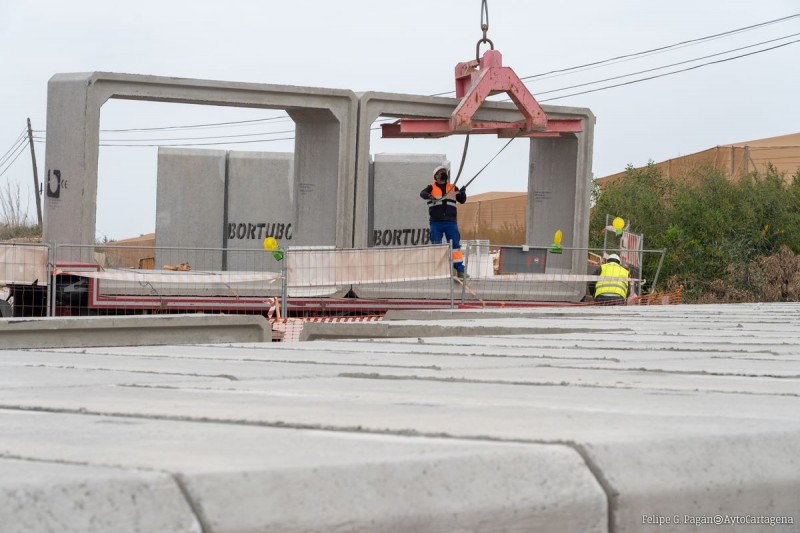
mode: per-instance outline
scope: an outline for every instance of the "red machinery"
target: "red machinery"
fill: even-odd
[[[391,124],[382,125],[382,137],[390,138],[444,137],[455,134],[495,134],[499,137],[556,137],[566,133],[576,133],[581,131],[581,119],[550,119],[524,84],[511,68],[502,66],[502,56],[499,51],[491,49],[486,51],[481,59],[458,63],[455,69],[456,97],[462,99],[449,118],[401,119]],[[512,122],[477,122],[473,117],[487,97],[501,93],[507,93],[523,116],[523,120]]]

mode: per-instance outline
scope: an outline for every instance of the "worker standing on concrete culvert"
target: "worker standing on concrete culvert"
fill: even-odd
[[[449,172],[446,166],[440,166],[435,169],[433,174],[434,182],[420,192],[420,197],[426,200],[429,208],[430,222],[430,239],[432,244],[440,244],[444,235],[448,242],[452,242],[452,255],[453,267],[456,271],[456,275],[463,280],[466,276],[464,270],[463,255],[460,248],[460,235],[457,223],[457,202],[463,204],[467,201],[466,188],[459,188],[449,182]]]
[[[606,305],[625,305],[628,297],[630,296],[629,271],[622,266],[620,258],[617,254],[613,254],[608,255],[603,264],[595,268],[592,274],[599,276],[598,280],[589,282],[588,287],[589,291],[594,297],[595,303]]]

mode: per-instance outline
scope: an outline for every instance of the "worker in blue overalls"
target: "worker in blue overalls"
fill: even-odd
[[[426,200],[429,207],[430,223],[430,239],[432,244],[440,244],[444,235],[448,242],[452,242],[452,256],[453,266],[456,271],[456,275],[461,279],[465,278],[463,255],[460,248],[460,235],[457,223],[457,203],[465,204],[467,197],[465,188],[461,188],[449,183],[449,172],[446,166],[440,166],[435,169],[433,174],[434,182],[420,192],[420,197]]]

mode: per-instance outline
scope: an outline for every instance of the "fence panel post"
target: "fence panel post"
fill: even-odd
[[[48,297],[47,316],[53,317],[56,316],[56,265],[58,254],[58,246],[55,242],[48,245],[48,260],[49,278]]]
[[[289,252],[288,250],[283,253],[283,259],[281,262],[281,314],[284,321],[288,316],[288,310],[287,306],[288,298],[288,278],[287,280],[288,269],[287,265]]]

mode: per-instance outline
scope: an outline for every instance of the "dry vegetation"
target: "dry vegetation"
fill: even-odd
[[[724,303],[747,302],[800,301],[800,258],[785,245],[775,254],[760,258],[747,264],[745,268],[728,267],[725,277],[713,281],[709,286],[709,291],[698,299],[698,303]]]
[[[25,209],[19,184],[12,184],[8,181],[0,191],[0,241],[23,242],[41,242],[41,228],[33,223]]]

